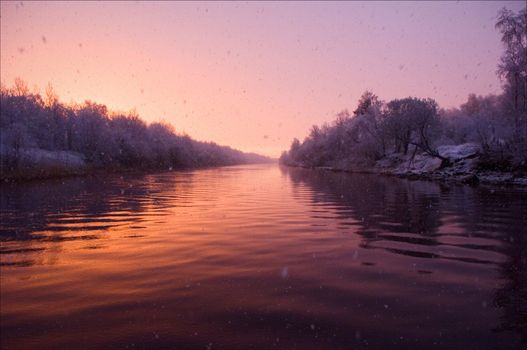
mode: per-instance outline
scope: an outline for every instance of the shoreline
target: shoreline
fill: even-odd
[[[527,188],[527,174],[516,173],[511,171],[494,171],[476,170],[465,172],[457,172],[453,171],[452,166],[442,168],[432,171],[425,171],[421,172],[413,170],[401,171],[400,167],[382,167],[378,166],[366,167],[356,167],[356,168],[332,166],[317,166],[313,167],[295,164],[291,164],[277,163],[279,166],[353,174],[361,174],[380,175],[394,177],[416,181],[427,181],[471,185],[469,186],[486,185],[511,186]],[[69,172],[53,173],[47,172],[27,174],[17,176],[5,177],[0,178],[0,184],[29,183],[39,181],[66,179],[80,177],[88,177],[110,175],[144,175],[178,171],[186,171],[208,169],[230,166],[249,164],[268,164],[266,163],[242,163],[238,164],[229,164],[213,166],[193,167],[137,169],[116,168],[108,169],[87,168],[82,171],[76,172]]]
[[[315,170],[319,170],[352,174],[360,174],[381,175],[385,176],[396,177],[413,181],[425,181],[458,184],[474,186],[485,185],[510,186],[527,188],[527,176],[517,176],[511,172],[487,171],[476,171],[472,173],[465,173],[453,174],[443,171],[426,172],[420,173],[408,171],[409,172],[399,172],[394,169],[389,170],[376,168],[377,167],[352,169],[346,168],[332,167],[326,166],[312,167],[296,165],[280,164],[283,166]]]
[[[274,162],[264,162],[260,163],[256,162],[254,163],[242,163],[204,166],[168,168],[146,168],[142,169],[124,168],[113,168],[109,169],[95,168],[88,168],[75,172],[46,172],[44,171],[40,173],[36,172],[17,176],[0,177],[0,184],[9,184],[30,183],[40,181],[55,180],[77,178],[84,178],[111,175],[146,175],[173,172],[179,172],[199,170],[210,169],[233,166],[257,164],[269,164]]]
[[[523,165],[516,167],[509,166],[500,168],[493,167],[485,162],[485,156],[479,145],[472,143],[455,145],[444,145],[438,147],[438,157],[426,153],[410,154],[391,153],[373,162],[358,164],[351,161],[337,162],[330,162],[324,166],[307,167],[298,162],[291,163],[283,162],[285,166],[298,166],[308,168],[317,168],[336,172],[363,173],[394,176],[411,180],[422,180],[449,183],[457,183],[475,186],[479,184],[527,187],[527,168]]]

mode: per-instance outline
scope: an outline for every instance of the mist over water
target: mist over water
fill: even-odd
[[[521,349],[526,345],[527,265],[527,191],[511,188],[458,186],[369,175],[355,175],[281,167],[270,164],[138,175],[72,178],[0,186],[1,347],[7,349],[33,349],[45,344],[49,349],[144,348],[259,349],[279,348],[288,349],[410,348]]]

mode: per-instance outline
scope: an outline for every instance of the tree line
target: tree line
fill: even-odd
[[[146,123],[135,112],[123,113],[112,112],[104,105],[88,101],[81,104],[69,105],[60,102],[49,84],[43,97],[40,93],[30,93],[26,83],[17,77],[12,88],[2,87],[0,93],[0,127],[1,133],[0,148],[2,177],[9,177],[24,171],[24,156],[30,152],[51,154],[61,152],[79,156],[89,169],[167,169],[218,166],[269,161],[268,158],[250,153],[246,153],[210,142],[202,142],[194,140],[187,135],[178,134],[171,125],[162,122]],[[32,164],[35,168],[40,165]]]
[[[472,94],[459,108],[441,109],[433,99],[409,97],[385,102],[370,91],[366,91],[359,100],[356,108],[351,114],[348,110],[341,111],[333,123],[320,126],[313,126],[308,136],[301,142],[295,138],[288,151],[283,152],[280,158],[281,164],[311,167],[323,166],[351,168],[356,167],[367,167],[391,154],[414,155],[419,152],[447,161],[438,151],[438,146],[468,143],[478,143],[481,149],[481,166],[494,169],[527,168],[527,13],[525,8],[517,14],[504,8],[498,13],[496,28],[500,31],[505,49],[499,62],[497,72],[503,83],[503,93],[499,95],[479,96]]]

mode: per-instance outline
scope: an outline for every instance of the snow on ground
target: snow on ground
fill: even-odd
[[[440,156],[444,157],[448,159],[452,162],[458,161],[460,160],[477,156],[481,150],[479,145],[475,143],[464,143],[466,144],[454,145],[445,145],[439,146],[437,150]]]
[[[25,149],[20,151],[20,159],[21,163],[27,166],[35,166],[41,168],[51,168],[58,167],[72,170],[84,168],[86,165],[82,155],[76,152],[60,151],[50,151],[33,148],[31,149]]]
[[[85,173],[87,169],[87,165],[82,154],[76,152],[66,151],[51,151],[34,148],[24,148],[15,153],[12,149],[10,153],[3,149],[1,154],[6,166],[2,173],[2,177],[9,178],[35,178],[66,175],[77,174],[81,174]],[[13,164],[13,158],[17,160],[14,168],[10,168],[9,164]]]

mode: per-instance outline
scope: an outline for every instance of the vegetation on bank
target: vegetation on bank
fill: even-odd
[[[496,27],[501,33],[505,50],[499,63],[497,73],[504,82],[502,95],[478,96],[471,94],[466,102],[456,109],[441,109],[433,99],[409,97],[386,102],[379,99],[374,93],[367,91],[361,97],[355,110],[351,114],[346,110],[339,113],[334,123],[312,127],[310,134],[301,142],[294,138],[289,150],[280,157],[281,164],[308,167],[325,167],[344,170],[376,170],[392,173],[402,173],[404,167],[414,173],[434,171],[455,166],[458,161],[468,158],[478,158],[459,172],[486,170],[527,172],[527,13],[525,9],[516,14],[506,9],[499,11]],[[477,149],[468,157],[449,156],[455,145],[468,145],[459,149]],[[417,158],[427,159],[428,163],[421,169],[415,169],[414,164]],[[436,166],[429,166],[432,158]]]
[[[101,169],[112,171],[131,170],[164,170],[186,168],[220,166],[271,161],[266,157],[240,151],[213,143],[196,141],[186,135],[177,134],[172,126],[166,123],[158,122],[147,124],[134,111],[126,114],[110,112],[106,106],[88,101],[78,105],[65,105],[59,101],[50,84],[44,96],[37,93],[30,93],[25,82],[17,78],[13,87],[9,89],[2,86],[0,93],[0,161],[2,179],[19,178],[32,178],[80,174]]]

